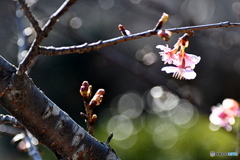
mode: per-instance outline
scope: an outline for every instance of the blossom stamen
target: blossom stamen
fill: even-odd
[[[168,73],[173,73],[173,77],[174,77],[181,80],[182,79],[193,79],[196,77],[196,73],[192,70],[194,69],[196,64],[200,62],[201,57],[191,54],[189,54],[185,52],[185,48],[187,48],[189,44],[189,40],[188,40],[190,35],[188,34],[184,34],[183,36],[179,38],[173,49],[170,48],[166,45],[167,46],[159,45],[155,47],[158,48],[163,51],[159,53],[162,58],[162,61],[164,61],[164,64],[172,64],[176,66],[170,66],[164,67],[163,66],[162,71],[166,71]]]
[[[180,79],[181,80],[185,78],[183,77],[181,71],[180,70],[178,71],[172,74],[174,75],[171,77],[177,78],[175,79]]]

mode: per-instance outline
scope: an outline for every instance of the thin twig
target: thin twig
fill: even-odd
[[[107,139],[105,143],[105,144],[109,145],[110,142],[113,137],[113,133],[111,131],[111,133]]]
[[[26,144],[27,147],[28,145],[27,149],[29,156],[34,160],[42,160],[42,158],[36,146],[33,144],[32,139],[33,136],[32,135],[26,128],[24,133],[25,137],[24,135],[24,141]]]
[[[17,55],[18,63],[20,63],[22,61],[25,56],[26,55],[22,53],[27,50],[27,48],[29,45],[28,41],[26,39],[25,35],[23,33],[24,28],[23,23],[23,18],[24,14],[18,14],[16,17],[17,25],[18,37],[18,41],[22,41],[20,42],[24,44],[18,45],[18,57]],[[29,74],[31,70],[38,60],[38,58],[37,57],[33,59],[30,65],[27,70],[28,75]],[[22,12],[20,4],[17,1],[17,11],[15,12]],[[36,29],[35,30],[36,32]]]
[[[21,9],[22,9],[25,15],[28,19],[32,25],[37,34],[42,32],[42,31],[37,20],[36,19],[33,15],[31,11],[30,10],[29,6],[26,4],[25,0],[18,0],[19,4],[21,5]]]
[[[31,62],[38,54],[38,48],[43,39],[48,36],[48,34],[52,29],[54,25],[57,21],[60,16],[64,14],[73,3],[77,1],[75,0],[66,0],[59,8],[56,12],[51,15],[49,21],[46,23],[41,32],[37,32],[37,35],[30,48],[27,54],[27,55],[19,65],[18,67],[17,74],[18,75],[23,75],[23,74],[27,69],[31,63]],[[29,9],[26,11],[24,12],[28,13]],[[22,1],[24,0],[19,0]],[[32,15],[31,13],[30,15]]]
[[[44,26],[43,29],[43,36],[47,37],[48,34],[52,29],[54,25],[61,16],[68,10],[70,6],[76,2],[76,0],[66,0],[59,8],[56,12],[51,15],[50,18]]]
[[[15,117],[8,115],[6,115],[0,114],[0,124],[3,124],[10,123],[17,127],[22,127],[22,126]]]
[[[201,25],[192,26],[182,27],[167,29],[165,30],[171,31],[173,33],[188,33],[190,31],[202,30],[214,28],[223,28],[236,27],[240,27],[240,23],[231,23],[228,21],[224,22],[216,23],[211,24]]]
[[[93,137],[94,131],[94,124],[90,123],[92,122],[92,117],[93,111],[90,107],[89,104],[85,104],[85,109],[86,115],[85,113],[86,117],[85,122],[86,123],[89,134],[91,134]]]
[[[97,42],[91,43],[90,44],[86,43],[80,45],[72,46],[58,47],[48,46],[50,47],[43,46],[39,46],[39,54],[46,55],[60,55],[76,53],[80,53],[89,52],[94,50],[98,50],[104,47],[109,46],[128,41],[145,37],[149,37],[157,34],[157,31],[153,30],[149,30],[144,32],[133,34],[126,36],[122,36],[114,38],[107,40],[101,40]],[[201,30],[215,28],[240,27],[240,23],[220,22],[222,23],[218,23],[203,25],[192,26],[175,28],[165,29],[166,30],[170,31],[173,33],[187,33],[191,31]]]

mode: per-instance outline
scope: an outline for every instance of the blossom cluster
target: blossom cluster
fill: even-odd
[[[158,45],[155,47],[163,51],[159,52],[162,59],[165,63],[166,64],[171,64],[175,66],[167,66],[162,68],[162,71],[166,71],[168,73],[173,73],[173,77],[177,78],[178,79],[189,79],[187,80],[193,79],[196,77],[196,73],[192,70],[194,69],[196,64],[199,63],[199,62],[201,58],[198,56],[191,54],[189,54],[185,52],[185,48],[187,48],[189,44],[189,37],[193,35],[193,31],[185,34],[183,36],[179,38],[173,49],[169,48],[168,45],[164,46],[165,45]],[[162,38],[163,40],[168,41],[170,38],[172,33],[170,31],[166,30],[160,30],[160,29],[164,23],[168,20],[168,14],[164,13],[163,14],[155,28],[157,31],[158,36]]]
[[[167,64],[171,64],[175,66],[167,66],[162,68],[162,71],[166,71],[166,73],[173,73],[173,77],[174,77],[178,79],[189,79],[187,80],[194,79],[196,76],[196,74],[193,69],[194,69],[196,64],[199,63],[199,62],[201,58],[198,56],[191,54],[189,54],[185,52],[185,48],[187,48],[189,44],[189,37],[188,32],[181,37],[179,39],[176,44],[175,44],[173,49],[169,48],[168,45],[164,46],[165,45],[158,45],[155,47],[163,51],[159,53],[162,58],[162,61],[164,61],[166,65]],[[162,34],[162,31],[161,33],[158,34]]]
[[[209,118],[211,123],[215,125],[220,127],[224,127],[227,131],[231,131],[232,130],[232,126],[235,122],[235,117],[239,117],[240,115],[240,111],[239,104],[237,101],[227,98],[229,99],[224,99],[222,103],[217,106],[214,106],[211,108],[212,112]]]

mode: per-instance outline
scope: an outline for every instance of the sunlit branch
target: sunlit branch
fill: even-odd
[[[4,115],[0,114],[0,124],[3,124],[10,123],[15,126],[18,127],[22,127],[22,126],[15,117],[8,115]]]
[[[109,46],[116,45],[116,44],[136,39],[139,39],[145,37],[149,37],[157,34],[158,29],[156,32],[154,28],[153,30],[150,30],[139,33],[128,35],[118,37],[107,40],[101,40],[97,42],[91,43],[90,44],[86,43],[79,45],[72,46],[58,47],[48,46],[50,47],[43,46],[39,46],[39,54],[46,55],[60,55],[76,53],[80,53],[89,52],[94,50],[98,50],[104,47]],[[173,33],[187,33],[191,31],[202,30],[214,28],[240,27],[240,23],[221,22],[221,23],[210,24],[193,26],[175,28],[165,29],[166,30],[170,31]]]
[[[26,50],[26,39],[23,33],[24,28],[23,25],[22,21],[23,17],[22,13],[21,15],[18,15],[17,13],[20,12],[21,12],[21,8],[19,7],[21,7],[19,3],[17,3],[17,7],[16,16],[17,27],[18,37],[18,41],[20,41],[24,44],[22,45],[18,45],[18,54],[17,59],[18,57],[18,63],[20,63],[22,61],[23,57],[22,55],[21,55],[24,50]]]
[[[66,0],[59,8],[56,12],[51,15],[49,20],[47,22],[43,28],[43,36],[45,36],[45,38],[52,29],[54,25],[61,16],[68,10],[70,6],[76,2],[76,0]]]
[[[26,128],[24,133],[25,137],[24,135],[24,141],[26,144],[27,147],[28,145],[27,149],[29,156],[34,160],[42,160],[42,158],[37,148],[33,143],[31,138],[32,136],[32,135]]]
[[[223,22],[211,24],[202,25],[192,26],[182,27],[167,29],[165,30],[171,31],[173,33],[186,33],[192,31],[202,30],[216,28],[221,28],[236,27],[240,27],[240,23],[231,23],[228,21],[224,22]]]
[[[41,33],[42,30],[41,29],[38,22],[34,16],[33,15],[31,11],[30,10],[29,6],[26,4],[25,0],[18,0],[18,1],[21,6],[21,10],[22,9],[25,15],[28,19],[32,25],[34,29],[36,32],[37,33]]]
[[[27,55],[19,65],[17,73],[17,75],[23,75],[23,74],[27,69],[31,63],[31,62],[38,54],[38,48],[43,39],[48,36],[48,34],[52,29],[54,25],[60,17],[61,16],[65,13],[74,2],[76,2],[76,0],[66,0],[59,8],[56,12],[51,15],[49,21],[46,23],[41,32],[37,32],[37,33],[36,37],[31,46],[27,54]],[[25,1],[21,0],[19,1],[23,1],[23,2]],[[27,10],[28,12],[29,10],[29,9]],[[28,13],[26,11],[24,12]],[[32,15],[31,13],[30,15]]]

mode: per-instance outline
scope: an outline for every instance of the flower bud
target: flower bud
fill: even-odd
[[[162,18],[161,16],[160,20],[162,23],[162,25],[167,22],[167,21],[169,17],[169,15],[168,14],[164,12],[162,15]]]
[[[169,15],[165,13],[163,13],[161,17],[155,27],[155,31],[156,30],[162,29],[160,28],[162,27],[164,23],[166,23],[169,17]]]
[[[97,119],[97,115],[95,114],[93,114],[91,118],[91,122],[92,124],[96,124]]]
[[[159,30],[157,34],[157,35],[163,39],[163,40],[168,41],[169,41],[171,36],[172,36],[172,32],[167,30]]]
[[[95,94],[89,104],[91,108],[95,108],[93,107],[100,105],[101,101],[102,103],[103,95],[105,94],[105,90],[103,89],[99,89]]]
[[[128,29],[127,31],[126,29],[123,25],[119,24],[118,27],[121,32],[122,35],[125,36],[131,35],[131,33]]]
[[[174,48],[179,48],[180,47],[185,49],[186,48],[189,46],[189,37],[188,33],[184,34],[183,36],[179,38],[177,42],[174,46]]]
[[[92,90],[92,86],[90,85],[89,85],[88,81],[84,81],[81,86],[80,89],[80,91],[79,91],[82,96],[83,97],[85,101],[89,99],[91,95]]]

